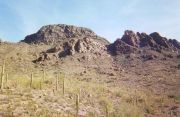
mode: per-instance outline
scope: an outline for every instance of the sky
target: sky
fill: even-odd
[[[166,36],[166,37],[180,40],[180,0],[0,0],[0,38],[6,41],[17,42],[23,39],[27,35],[37,32],[42,26],[52,24],[68,24],[73,25],[90,28],[99,35],[106,38],[111,42],[115,41],[118,38],[122,37],[125,30],[132,30],[136,32],[145,32],[149,34],[153,32],[159,32],[162,36]]]

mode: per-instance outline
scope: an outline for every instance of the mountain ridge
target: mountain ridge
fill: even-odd
[[[180,50],[180,42],[174,39],[167,39],[166,37],[162,37],[159,33],[155,32],[149,34],[137,32],[133,32],[132,30],[125,30],[123,36],[115,41],[114,43],[110,43],[104,38],[100,37],[96,34],[90,29],[82,27],[78,27],[71,25],[60,24],[56,25],[51,25],[43,26],[38,32],[31,35],[25,37],[25,39],[21,41],[30,44],[44,44],[51,45],[51,48],[42,52],[39,57],[38,59],[34,60],[34,62],[38,62],[56,58],[60,58],[64,57],[68,55],[73,55],[79,53],[85,54],[86,53],[90,54],[90,53],[94,55],[95,54],[101,55],[102,53],[106,53],[108,54],[118,56],[116,55],[129,54],[134,53],[135,54],[141,58],[146,60],[158,58],[164,58],[161,56],[168,56],[170,52],[171,54],[172,52],[173,56],[178,55],[178,54]]]
[[[105,39],[101,37],[96,34],[90,29],[82,27],[77,27],[73,25],[57,24],[53,24],[55,25],[47,25],[40,28],[36,33],[26,36],[25,39],[21,41],[29,44],[37,44],[41,43],[48,44],[56,44],[60,42],[66,41],[66,39],[79,38],[86,38],[86,37],[95,39],[99,40],[106,45],[110,45],[110,44],[107,39]],[[122,41],[126,44],[129,44],[126,46],[132,46],[136,48],[149,47],[160,49],[164,48],[165,49],[170,48],[174,50],[180,49],[180,42],[174,39],[167,39],[166,37],[162,37],[159,33],[155,32],[154,32],[150,34],[142,33],[138,32],[136,33],[131,30],[125,30],[123,35],[122,38],[118,38],[114,43],[118,41],[117,40]]]

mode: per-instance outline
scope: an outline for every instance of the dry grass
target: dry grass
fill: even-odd
[[[79,116],[84,116],[91,117],[95,116],[118,117],[142,117],[148,114],[154,115],[158,109],[158,106],[163,105],[171,101],[168,97],[163,95],[155,96],[152,92],[143,90],[134,89],[124,86],[117,86],[109,85],[106,83],[101,83],[93,81],[82,81],[77,78],[80,76],[70,74],[65,76],[64,74],[60,74],[58,80],[56,73],[47,73],[46,77],[43,81],[43,72],[34,73],[32,83],[30,74],[23,75],[19,76],[20,75],[9,74],[9,77],[5,83],[4,81],[4,87],[0,94],[0,111],[2,115],[7,117],[14,116],[24,116],[28,117],[33,116],[48,117],[52,116],[56,117],[67,116],[76,116],[77,111]],[[77,94],[78,96],[78,104],[77,101]],[[30,88],[30,84],[32,85]]]

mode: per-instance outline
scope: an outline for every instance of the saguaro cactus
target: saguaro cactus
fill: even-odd
[[[4,60],[2,68],[1,76],[0,83],[0,89],[3,89],[3,80],[5,72],[5,60]]]
[[[42,80],[40,80],[39,85],[40,91],[42,88]]]
[[[5,82],[7,83],[8,78],[9,76],[7,72]]]
[[[45,80],[45,73],[46,75],[45,69],[43,69],[43,83]]]
[[[31,73],[30,86],[30,88],[32,88],[33,78],[33,73]]]
[[[76,94],[76,117],[78,117],[79,109],[79,94]]]
[[[56,80],[56,92],[58,89],[58,83],[59,75],[57,73]]]
[[[63,92],[63,96],[65,93],[65,78],[64,77],[62,78],[63,82],[62,88]]]
[[[108,105],[105,105],[105,107],[106,117],[109,117],[109,114]]]

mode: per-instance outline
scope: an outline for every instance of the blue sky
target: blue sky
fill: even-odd
[[[38,31],[41,26],[51,24],[69,24],[74,25],[91,28],[93,30],[99,35],[105,37],[111,42],[113,42],[117,38],[123,35],[124,30],[128,29],[141,32],[147,32],[148,34],[155,31],[169,38],[175,38],[180,40],[180,0],[0,0],[0,36],[3,40],[16,42],[23,39],[27,35]]]

